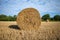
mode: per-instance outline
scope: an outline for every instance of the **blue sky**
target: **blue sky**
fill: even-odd
[[[22,10],[26,8],[28,8],[32,7],[38,10],[41,16],[43,16],[43,15],[48,13],[48,14],[52,15],[50,16],[52,17],[57,14],[58,15],[60,15],[60,0],[0,0],[0,14],[11,15],[16,15]]]

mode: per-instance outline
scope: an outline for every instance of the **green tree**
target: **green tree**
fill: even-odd
[[[6,15],[2,14],[1,13],[0,18],[7,17]]]
[[[50,21],[54,21],[53,16],[51,19],[50,17]]]
[[[42,16],[42,20],[46,21],[48,18],[50,21],[50,15],[48,14],[46,14]]]
[[[13,17],[12,16],[8,16],[7,19],[9,21],[13,21]]]
[[[13,21],[16,21],[16,17],[18,16],[14,15],[13,17]]]
[[[0,17],[0,21],[7,21],[7,16],[3,14],[1,14]]]
[[[60,21],[60,15],[56,15],[52,18],[56,21]]]
[[[7,16],[3,14],[1,14],[0,17],[0,21],[16,21],[16,15],[12,16]]]

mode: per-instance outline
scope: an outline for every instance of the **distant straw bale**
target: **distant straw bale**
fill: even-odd
[[[41,24],[41,20],[39,12],[35,9],[33,8],[27,8],[23,10],[18,14],[17,19],[17,23],[20,29],[27,30],[33,30],[31,29],[36,30],[37,30]]]
[[[46,22],[49,22],[49,19],[47,19]]]

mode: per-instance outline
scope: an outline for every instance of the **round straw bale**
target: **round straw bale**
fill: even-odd
[[[23,10],[18,14],[17,19],[17,23],[20,29],[25,30],[29,30],[34,29],[34,30],[38,29],[41,24],[41,20],[39,12],[35,9],[33,8],[27,8]]]

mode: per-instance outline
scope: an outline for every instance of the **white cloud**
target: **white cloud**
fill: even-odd
[[[38,9],[41,14],[45,12],[58,12],[56,13],[60,12],[60,2],[57,1],[56,3],[56,0],[9,0],[8,2],[4,2],[5,0],[2,2],[1,8],[4,8],[0,10],[4,11],[1,13],[6,13],[13,14],[11,13],[16,14],[17,14],[17,13],[25,8],[32,7],[37,9],[37,11]],[[7,13],[7,11],[8,11],[8,12]]]

